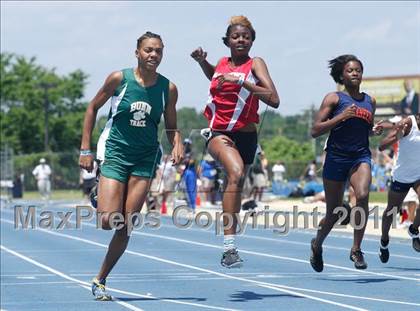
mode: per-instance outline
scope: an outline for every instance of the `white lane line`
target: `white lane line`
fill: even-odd
[[[114,284],[122,283],[120,284],[137,283],[140,281],[147,281],[147,283],[170,283],[179,282],[180,280],[187,281],[196,281],[200,282],[215,281],[223,280],[226,278],[217,276],[197,277],[163,277],[159,276],[161,277],[153,279],[149,277],[147,278],[136,279],[130,278],[119,278],[107,277],[108,281],[112,281],[113,285]],[[301,277],[297,276],[281,276],[273,274],[261,274],[263,275],[251,276],[242,276],[248,279],[259,280],[273,279],[277,280],[282,281],[293,279],[300,279],[304,284],[305,280]],[[2,282],[0,286],[17,285],[38,285],[69,284],[72,282],[60,281],[38,281],[34,282]],[[352,278],[357,277],[357,275],[341,275],[342,278]],[[333,278],[340,276],[326,275]],[[301,288],[301,290],[305,291],[310,289],[305,288]],[[277,283],[269,283],[275,285]],[[315,274],[311,275],[312,278]],[[329,294],[326,291],[325,294]]]
[[[77,279],[71,277],[61,272],[43,264],[32,259],[24,255],[14,251],[8,248],[3,245],[0,245],[1,250],[5,251],[19,258],[39,267],[50,272],[70,281],[74,283],[85,285],[81,287],[87,288],[90,292],[90,284]],[[144,311],[144,310],[131,305],[124,303],[120,301],[116,300],[114,302],[119,304],[127,308],[127,304],[128,305],[130,306],[129,310],[140,311]]]
[[[319,276],[319,273],[315,272],[288,272],[266,271],[261,271],[257,272],[231,272],[228,274],[249,277],[257,277],[263,274],[267,274],[278,277],[294,277],[299,278],[306,277]],[[127,279],[135,277],[139,277],[156,276],[156,272],[152,273],[114,273],[110,276],[106,279]],[[195,276],[199,277],[208,275],[208,273],[194,272],[188,272],[172,273],[166,272],[162,274],[160,270],[158,275],[166,277],[187,276]],[[354,277],[359,275],[353,273],[349,274],[343,274],[343,272],[326,272],[321,275],[327,275],[333,277],[347,277],[349,276]],[[75,276],[94,277],[97,271],[89,273],[69,273],[70,276]],[[3,275],[1,276],[18,276],[16,275]],[[52,273],[47,275],[52,276]]]
[[[398,301],[389,300],[378,298],[358,296],[355,296],[343,294],[324,291],[319,291],[302,288],[291,287],[269,283],[270,285],[274,286],[278,286],[284,288],[289,288],[294,290],[298,290],[330,295],[353,298],[385,302],[399,304],[409,305],[420,306],[420,304]],[[142,233],[135,231],[133,231],[134,234],[164,239],[185,243],[201,246],[205,246],[213,248],[221,249],[222,247],[216,245],[204,243],[200,243],[193,241],[175,238],[146,233]],[[362,273],[366,273],[384,276],[398,278],[420,281],[420,279],[416,279],[385,274],[366,271],[358,271],[354,269],[332,265],[326,264],[324,265],[328,266],[333,267],[350,271],[353,273],[357,272]],[[304,261],[294,258],[278,256],[273,255],[241,250],[241,252],[256,255],[258,255],[296,261],[301,262],[307,264],[307,261]],[[92,224],[87,224],[92,227],[96,226]]]
[[[353,273],[366,274],[407,280],[420,282],[420,278],[415,278],[384,273],[362,270],[357,270],[353,268],[350,268],[337,265],[324,263],[324,266],[330,267],[343,270],[349,271]],[[217,245],[211,244],[176,238],[143,232],[133,231],[132,234],[151,237],[180,242],[193,245],[209,247],[210,248],[221,249],[224,247]],[[259,256],[284,260],[292,261],[301,263],[308,264],[308,261],[297,258],[275,255],[260,252],[248,251],[250,250],[241,249],[242,254],[243,253]],[[96,225],[90,223],[86,223],[85,225],[96,228]],[[2,218],[1,220],[9,223],[13,224],[13,222]],[[43,230],[42,228],[38,230]]]
[[[121,300],[117,298],[113,297],[113,300],[119,304],[125,307],[130,310],[136,311],[140,310],[144,310],[139,308],[138,308]],[[92,289],[89,286],[81,285],[80,286],[90,291]]]
[[[405,305],[420,306],[420,303],[405,302],[401,301],[394,300],[390,300],[379,298],[361,296],[357,296],[332,292],[325,291],[311,290],[312,289],[301,288],[286,286],[280,285],[285,288],[289,288],[293,290],[297,290],[315,293],[329,295],[342,297],[349,298],[374,301],[390,303],[399,304]]]
[[[20,276],[25,276],[29,274],[29,272],[25,273],[24,272],[20,274],[3,274],[0,276],[5,277],[16,277],[16,278]],[[44,274],[37,273],[33,274],[30,274],[30,275],[35,277],[44,276],[55,276],[52,274]]]
[[[195,245],[204,246],[214,248],[221,249],[224,247],[216,245],[205,243],[201,243],[189,240],[182,239],[170,237],[154,234],[136,231],[132,231],[132,234],[164,239]],[[363,274],[369,274],[394,278],[400,279],[411,280],[415,281],[420,282],[420,278],[414,278],[401,276],[382,273],[370,271],[360,270],[354,270],[356,269],[330,264],[325,264],[324,262],[324,266],[350,271],[353,273],[357,272]],[[306,260],[302,260],[297,258],[282,256],[274,255],[258,252],[249,251],[241,249],[241,252],[253,255],[266,257],[279,259],[293,261],[302,263],[306,264],[309,262]],[[85,223],[87,226],[96,228],[96,225],[91,223]],[[303,243],[304,245],[309,247],[309,243],[297,242],[295,243]],[[192,230],[199,231],[198,229],[194,229]],[[414,259],[419,260],[418,258],[414,258]],[[377,253],[371,253],[377,255]],[[166,226],[165,224],[161,226]],[[271,239],[270,237],[266,239]],[[328,248],[333,248],[332,246]],[[412,257],[408,258],[413,259]],[[275,239],[272,240],[276,241]]]
[[[39,267],[63,278],[78,284],[90,291],[91,284],[74,278],[67,275],[55,269],[45,265],[30,258],[24,255],[14,251],[0,244],[0,248],[5,251]],[[157,297],[150,295],[143,295],[136,293],[130,292],[109,287],[106,288],[110,292],[115,292],[120,294],[127,295],[144,298],[152,300],[156,300],[179,304],[194,306],[196,307],[209,309],[229,311],[240,311],[236,309],[225,308],[195,303],[186,302],[173,300],[169,299],[160,299]],[[114,302],[127,307],[128,304],[115,298]],[[144,311],[145,310],[136,307],[130,304],[130,310]],[[41,231],[49,233],[47,230],[40,229]],[[66,237],[71,238],[71,235]],[[104,244],[99,246],[105,246]]]
[[[289,244],[302,245],[307,246],[309,249],[310,243],[286,240],[283,240],[265,237],[261,237],[255,236],[244,235],[244,237],[252,239],[264,240],[271,241],[276,241],[280,243],[285,243]],[[396,257],[413,260],[420,261],[420,258],[411,256],[401,255],[392,253],[391,255],[392,257]],[[349,252],[349,248],[337,247],[335,246],[323,245],[323,248],[326,249],[342,250],[348,252]],[[378,252],[369,251],[365,251],[363,252],[367,254],[378,255]]]
[[[229,275],[211,270],[202,268],[195,266],[184,264],[170,260],[164,259],[159,257],[147,255],[142,253],[126,250],[125,253],[131,254],[137,256],[165,263],[199,271],[223,277],[225,278],[254,284],[261,287],[287,293],[291,295],[298,296],[321,302],[338,306],[349,309],[363,311],[368,309],[361,308],[354,306],[333,301],[305,294],[285,288],[284,289],[282,285],[265,282],[257,281],[235,276]],[[38,231],[44,232],[49,234],[66,238],[105,248],[108,248],[108,245],[81,238],[60,233],[43,229],[38,229]],[[13,224],[13,222],[6,220],[2,219],[0,220],[4,222]]]
[[[31,282],[3,282],[2,280],[1,285],[2,286],[9,286],[19,285],[17,286],[26,285],[47,285],[52,284],[50,285],[63,284],[74,284],[74,282],[68,281],[49,281]]]
[[[305,246],[309,248],[310,243],[306,242],[292,241],[294,240],[279,239],[266,237],[254,236],[246,234],[242,234],[237,236],[241,238],[243,237],[250,239],[264,240],[268,241],[272,241],[280,243],[292,244]],[[413,260],[420,261],[420,258],[418,257],[403,255],[392,253],[391,256],[401,258]],[[348,248],[339,247],[326,245],[324,243],[323,248],[328,249],[332,249],[341,250],[349,252]],[[214,232],[209,230],[200,229],[192,228],[188,228],[189,231],[202,232],[214,234]],[[178,228],[177,228],[172,225],[161,224],[161,227],[170,228],[174,229],[183,230]],[[365,251],[363,252],[367,254],[377,255],[379,252]],[[328,236],[333,237],[332,234]],[[281,237],[281,235],[278,236]]]
[[[171,237],[153,234],[133,231],[132,234],[151,237],[179,242],[193,245],[209,247],[210,248],[222,249],[223,246],[199,242]],[[353,273],[366,274],[395,278],[420,282],[420,278],[414,278],[388,274],[384,273],[375,272],[362,270],[357,270],[353,268],[349,268],[332,264],[328,264],[324,263],[324,266],[330,267],[343,270],[350,271]],[[269,254],[260,252],[256,252],[243,249],[239,252],[253,255],[290,261],[308,264],[308,260],[304,260],[296,258]]]
[[[351,232],[345,233],[347,232],[333,231],[327,236],[331,237],[343,239],[353,239],[353,235]],[[307,235],[316,235],[317,230],[313,228],[301,229],[303,228],[298,228],[290,231],[291,232],[298,234]],[[375,235],[371,234],[368,234],[364,237],[363,241],[378,243],[378,242],[379,234],[376,239]],[[272,226],[271,225],[268,229],[273,231],[274,233],[276,230],[276,228]],[[172,217],[173,216],[162,216],[162,218],[170,219],[171,221]],[[278,235],[282,236],[286,236],[287,235],[281,233]],[[405,240],[409,241],[410,239],[407,234],[407,238]],[[259,228],[260,227],[264,225],[258,224]],[[207,229],[211,231],[211,228]],[[168,226],[166,225],[160,225],[163,226]],[[404,239],[402,238],[397,238],[400,239]]]
[[[340,233],[336,231],[328,235],[330,237],[345,239],[349,240],[353,240],[353,234],[350,232],[346,234],[347,233]],[[292,232],[294,232],[298,234],[307,235],[316,235],[317,230],[316,229],[312,229],[308,228],[310,229],[297,229]],[[375,235],[372,234],[367,234],[363,239],[363,241],[378,243],[378,238],[379,240],[380,235],[376,236],[378,237],[376,238],[371,237]],[[407,235],[406,241],[408,242],[410,239]],[[397,238],[402,240],[404,238]]]
[[[308,247],[311,245],[307,242],[302,242],[290,240],[278,239],[266,237],[255,236],[244,234],[242,234],[237,237],[252,239],[271,241],[282,243],[290,244],[301,245]],[[420,261],[419,257],[403,255],[399,254],[392,253],[392,257],[402,258],[411,260]],[[323,248],[327,249],[331,249],[340,250],[348,252],[350,250],[347,248],[332,246],[324,244]],[[199,229],[191,227],[187,229],[190,231],[209,233],[215,233],[210,229]],[[351,237],[344,235],[337,234],[331,233],[329,237],[352,239],[352,235]],[[185,230],[178,228],[173,226],[175,225],[160,224],[160,227],[163,227],[172,229]],[[295,233],[309,234],[313,235],[316,234],[316,231],[312,232],[304,232],[300,230],[294,230]],[[377,256],[378,252],[368,251],[364,251],[364,253],[373,255]],[[378,240],[370,239],[364,236],[364,241],[374,241],[378,243]],[[90,227],[97,227],[91,223],[83,223],[82,225],[92,226]],[[11,214],[15,213],[11,210],[4,210],[8,213]],[[161,216],[169,219],[172,217],[166,216]],[[75,225],[75,222],[68,222],[71,223]]]

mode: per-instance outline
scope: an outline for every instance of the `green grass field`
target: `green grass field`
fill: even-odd
[[[370,202],[383,203],[387,203],[387,196],[388,192],[370,192],[369,199]]]
[[[82,191],[80,190],[53,190],[51,194],[51,199],[54,200],[79,200],[83,199]],[[26,200],[37,200],[41,199],[41,197],[37,191],[25,191],[23,194],[23,199]],[[2,191],[1,196],[5,195],[6,194]]]
[[[79,200],[83,199],[81,190],[52,190],[51,200]],[[376,203],[387,203],[387,192],[370,192],[370,196],[369,201]],[[37,191],[25,191],[23,199],[28,200],[37,200],[41,198]],[[4,195],[3,191],[1,195]]]

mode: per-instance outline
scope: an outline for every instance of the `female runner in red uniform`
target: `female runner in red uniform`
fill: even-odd
[[[221,264],[229,268],[241,266],[242,261],[238,254],[234,240],[237,222],[236,218],[240,210],[241,202],[241,191],[248,167],[253,161],[257,146],[257,136],[256,125],[259,121],[258,110],[259,100],[274,108],[279,107],[279,96],[268,72],[267,66],[261,57],[249,57],[249,52],[255,39],[255,32],[249,20],[243,16],[233,16],[230,21],[223,42],[230,50],[230,57],[224,57],[219,60],[216,66],[211,65],[206,59],[207,54],[200,46],[190,54],[199,64],[205,75],[211,82],[208,102],[204,114],[208,120],[211,131],[207,143],[208,151],[225,169],[227,181],[223,198],[224,248]]]

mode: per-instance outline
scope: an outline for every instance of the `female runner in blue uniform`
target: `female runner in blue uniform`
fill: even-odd
[[[369,190],[371,182],[371,153],[369,149],[369,132],[380,135],[383,129],[379,122],[373,126],[376,103],[375,99],[367,94],[360,91],[360,85],[362,80],[363,68],[362,62],[353,55],[343,55],[329,61],[330,73],[336,83],[344,85],[344,90],[340,92],[332,92],[327,94],[322,103],[313,126],[311,134],[315,138],[330,131],[326,149],[326,157],[323,170],[323,181],[326,198],[326,215],[320,222],[316,238],[312,239],[310,263],[315,271],[319,272],[323,271],[322,244],[329,233],[339,218],[337,207],[343,206],[343,196],[347,180],[355,191],[356,205],[360,210],[354,212],[354,216],[351,222],[354,227],[354,239],[350,254],[350,258],[357,269],[366,269],[367,265],[361,250],[361,244],[367,222]]]

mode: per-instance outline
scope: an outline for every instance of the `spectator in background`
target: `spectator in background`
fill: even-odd
[[[13,179],[12,196],[14,198],[22,198],[23,196],[23,174],[16,174],[14,180]]]
[[[387,181],[386,170],[385,161],[382,156],[378,156],[377,158],[377,162],[372,161],[372,185],[374,186],[374,190],[382,192],[386,190],[387,185]]]
[[[186,196],[188,204],[188,205],[193,211],[194,214],[195,212],[196,205],[197,189],[197,175],[195,169],[195,161],[194,159],[190,159],[186,168],[183,174],[184,182],[185,180],[186,192]]]
[[[380,153],[383,155],[383,159],[385,164],[385,171],[386,185],[389,187],[392,176],[392,171],[394,163],[393,158],[392,150],[389,150],[389,153],[384,151]]]
[[[317,178],[317,173],[316,160],[314,160],[308,164],[303,175],[304,180],[309,182],[310,181],[315,181]]]
[[[404,87],[407,94],[400,103],[401,113],[403,116],[412,115],[419,113],[419,105],[420,105],[419,101],[419,97],[418,93],[415,92],[412,81],[408,80],[404,80]]]
[[[205,195],[205,204],[215,204],[215,182],[217,173],[216,164],[214,160],[210,154],[206,154],[201,162],[199,172],[200,179],[202,183],[202,190]]]
[[[192,157],[192,142],[190,138],[185,138],[183,142],[184,150],[184,163],[187,164],[189,163],[189,161]]]
[[[97,175],[98,165],[96,161],[94,161],[93,168],[91,172],[85,169],[81,169],[80,174],[80,183],[85,200],[89,200],[89,196],[91,192],[91,191],[96,184],[96,179]]]
[[[165,155],[161,164],[160,165],[161,174],[162,178],[158,181],[162,184],[161,190],[162,188],[162,202],[161,211],[165,211],[167,208],[167,202],[171,195],[175,192],[176,174],[177,173],[176,168],[170,160],[170,155]]]
[[[45,200],[49,199],[51,191],[51,182],[50,184],[51,168],[46,162],[45,158],[41,158],[39,161],[39,165],[36,166],[32,172],[32,173],[35,177],[37,181],[37,184],[38,190],[43,200]]]
[[[260,148],[260,152],[256,155],[255,161],[252,167],[252,174],[253,184],[254,198],[255,202],[257,199],[260,203],[262,201],[262,197],[264,189],[267,185],[267,172],[266,174],[267,168],[266,170],[267,166],[268,163],[264,153]]]
[[[284,163],[285,162],[279,161],[272,167],[273,178],[273,182],[281,183],[284,179],[284,173],[285,175],[286,169]]]
[[[147,211],[155,211],[157,210],[157,206],[159,202],[159,195],[161,194],[162,172],[161,166],[157,166],[155,171],[155,175],[151,182],[149,190],[147,193],[146,202]],[[168,212],[167,211],[161,208],[161,214],[165,214]]]

